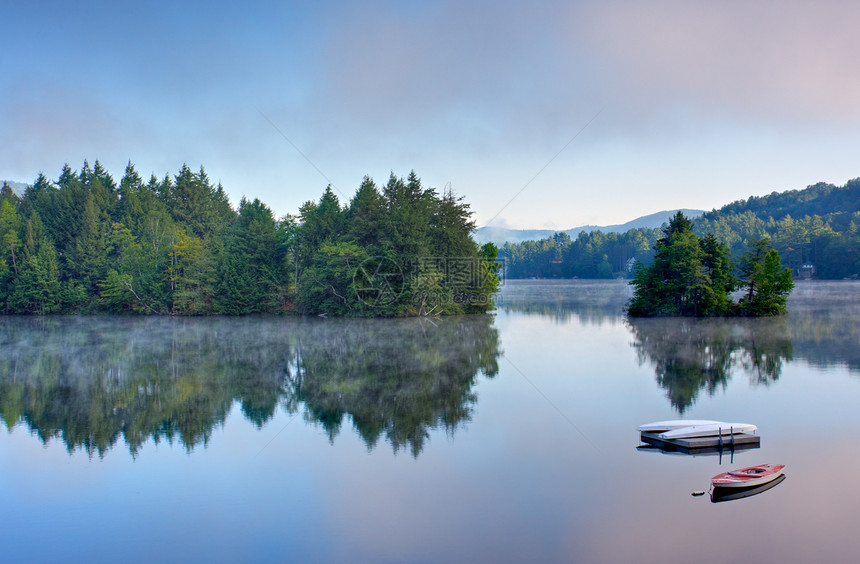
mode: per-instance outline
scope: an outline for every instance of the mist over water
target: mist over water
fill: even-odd
[[[552,318],[557,323],[579,322],[586,324],[627,324],[634,336],[644,333],[659,334],[661,338],[680,347],[686,342],[700,340],[701,350],[711,340],[727,334],[740,343],[747,343],[751,346],[774,339],[786,341],[781,345],[791,348],[794,359],[802,359],[819,366],[846,365],[853,370],[860,370],[860,283],[853,281],[798,281],[788,300],[788,315],[774,318],[731,318],[689,319],[685,318],[627,319],[624,314],[625,307],[632,294],[632,288],[626,281],[568,280],[527,281],[508,280],[498,301],[500,311]],[[664,357],[672,351],[665,351],[657,357]]]
[[[583,561],[720,562],[741,560],[854,562],[860,555],[860,544],[849,524],[860,501],[860,491],[847,482],[820,479],[822,467],[850,468],[860,463],[860,314],[860,282],[799,282],[788,302],[789,315],[770,319],[628,319],[622,314],[631,289],[622,281],[507,281],[494,315],[457,318],[348,320],[310,318],[0,317],[0,474],[0,502],[7,516],[0,532],[0,560],[115,561],[117,553],[129,561],[286,559],[308,561]],[[637,450],[639,423],[682,417],[756,423],[761,447],[694,457]],[[756,496],[714,504],[689,492],[707,489],[711,475],[762,462],[786,464],[786,480]],[[671,545],[654,541],[654,523],[665,523],[674,533]],[[731,539],[716,551],[702,551],[702,529],[712,538]]]
[[[488,315],[454,319],[341,320],[258,318],[252,317],[191,319],[104,317],[37,318],[33,317],[0,317],[0,409],[7,428],[21,422],[44,442],[56,437],[71,451],[79,448],[102,456],[121,439],[134,455],[145,441],[176,440],[188,449],[207,443],[214,427],[223,424],[234,403],[248,420],[261,429],[280,409],[291,414],[303,408],[306,420],[321,425],[333,442],[347,417],[372,449],[383,435],[395,450],[407,446],[417,457],[431,428],[442,427],[452,433],[462,421],[468,421],[475,398],[470,389],[481,374],[492,377],[498,372],[499,337]]]

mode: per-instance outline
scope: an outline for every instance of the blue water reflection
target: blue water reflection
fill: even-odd
[[[596,562],[857,561],[860,545],[853,525],[860,492],[848,479],[822,480],[822,468],[850,469],[860,464],[860,331],[860,283],[799,283],[784,319],[762,320],[626,322],[622,314],[628,290],[622,282],[507,282],[496,316],[446,320],[147,319],[105,318],[0,318],[0,409],[6,430],[0,436],[0,505],[5,509],[0,535],[2,561],[237,561],[260,560],[332,562]],[[761,447],[727,456],[651,456],[637,451],[639,423],[677,418],[683,405],[683,417],[751,422],[759,426]],[[767,462],[785,464],[790,478],[763,494],[719,504],[689,493],[708,488],[710,477],[724,470]]]
[[[177,443],[189,450],[209,442],[214,428],[223,426],[234,402],[247,420],[260,429],[281,409],[290,415],[302,409],[306,421],[322,426],[332,443],[347,417],[371,450],[382,436],[395,450],[406,448],[418,456],[431,429],[442,428],[452,435],[460,424],[470,419],[475,399],[471,390],[480,374],[491,377],[498,373],[499,337],[491,316],[479,316],[456,319],[382,320],[341,320],[245,318],[178,319],[0,317],[0,414],[8,429],[22,423],[43,443],[56,438],[71,452],[79,449],[101,457],[121,440],[134,457],[147,441]]]

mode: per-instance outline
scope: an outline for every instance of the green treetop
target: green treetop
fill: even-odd
[[[785,312],[786,299],[793,287],[790,271],[782,268],[778,254],[766,239],[753,241],[740,266],[741,281],[734,275],[732,262],[727,245],[711,233],[700,239],[693,231],[693,223],[679,211],[663,230],[664,236],[656,242],[654,262],[649,266],[638,264],[632,284],[635,288],[633,297],[628,306],[628,314],[634,317],[661,316],[721,316],[738,314],[755,316],[780,314]],[[738,305],[731,300],[731,293],[742,285],[746,290],[744,297]]]

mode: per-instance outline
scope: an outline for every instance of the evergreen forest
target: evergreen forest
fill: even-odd
[[[19,196],[5,183],[0,194],[0,314],[95,313],[99,312],[171,315],[286,313],[363,317],[416,316],[481,313],[491,310],[499,282],[495,245],[478,246],[471,237],[475,227],[468,204],[450,191],[442,194],[424,186],[413,171],[405,179],[392,174],[382,187],[366,176],[350,201],[342,203],[330,185],[318,200],[304,203],[297,214],[277,218],[262,201],[243,198],[234,210],[222,185],[211,182],[202,166],[196,172],[184,164],[177,174],[143,179],[130,161],[118,183],[96,160],[92,167],[86,160],[79,172],[66,164],[56,182],[42,174]]]
[[[626,312],[634,317],[675,316],[692,316],[696,317],[741,315],[758,317],[785,314],[787,297],[795,286],[791,272],[782,266],[778,252],[771,245],[767,237],[750,242],[747,250],[737,264],[731,257],[727,244],[718,240],[712,233],[701,238],[693,232],[693,222],[678,211],[663,231],[663,237],[655,244],[655,257],[650,265],[637,264],[632,282],[634,293]],[[733,301],[732,294],[739,289],[744,289],[738,302]]]
[[[710,233],[726,244],[731,255],[739,258],[745,253],[750,242],[768,238],[780,256],[783,264],[790,269],[795,277],[826,279],[860,278],[860,179],[854,179],[842,186],[820,183],[801,190],[793,190],[735,202],[705,214],[694,222],[693,231],[702,238]],[[545,239],[504,245],[499,254],[506,261],[506,278],[630,278],[636,261],[648,264],[653,260],[655,244],[662,235],[661,229],[640,228],[621,233],[583,232],[574,240],[563,232]]]

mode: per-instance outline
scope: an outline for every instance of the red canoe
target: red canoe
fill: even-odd
[[[779,465],[761,464],[763,465],[754,466],[722,473],[715,476],[711,479],[712,486],[724,488],[728,487],[733,488],[741,488],[757,486],[770,482],[783,474],[784,465]]]

